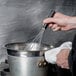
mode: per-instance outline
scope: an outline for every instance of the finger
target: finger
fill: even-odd
[[[66,69],[70,69],[68,66]]]
[[[63,64],[62,63],[61,68],[69,69],[68,60],[65,60]]]
[[[62,68],[69,69],[69,66],[63,65],[59,66]]]
[[[49,24],[49,28],[51,28],[53,25],[54,24]]]
[[[57,24],[53,24],[52,26],[52,30],[53,29],[57,28],[58,25]]]
[[[63,65],[62,63],[60,67],[63,68],[67,68],[66,64],[65,63],[64,61]]]
[[[68,69],[69,69],[69,64],[67,59],[65,62],[65,68]]]
[[[55,27],[57,28],[53,29],[53,31],[57,31],[60,30],[60,27]]]
[[[57,29],[59,29],[59,26],[57,24],[53,24],[52,29],[54,31]]]
[[[68,65],[67,67],[63,67],[66,69],[70,69]]]

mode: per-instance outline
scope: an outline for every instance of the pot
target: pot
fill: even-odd
[[[11,76],[47,76],[47,72],[48,66],[46,61],[45,60],[44,56],[44,52],[48,50],[49,48],[50,47],[42,44],[34,43],[25,43],[27,44],[23,43],[11,43],[6,45],[8,56],[8,61],[11,74]],[[32,44],[33,48],[31,46]]]

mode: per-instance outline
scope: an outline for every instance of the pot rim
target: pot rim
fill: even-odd
[[[45,51],[49,50],[50,48],[50,47],[46,45],[40,44],[43,45],[45,47],[46,46],[48,48],[44,50],[45,49],[35,50],[31,50],[33,51],[27,50],[26,51],[20,50],[20,51],[9,47],[10,45],[12,45],[10,46],[15,45],[17,44],[22,45],[20,44],[25,45],[25,43],[23,42],[18,42],[16,43],[9,43],[5,45],[5,46],[7,50],[8,55],[16,56],[25,57],[32,57],[43,56]],[[30,44],[31,43],[26,43],[26,44]]]
[[[20,45],[25,47],[26,45],[31,43],[33,42],[28,43],[22,42],[14,42],[16,43],[11,43],[5,44],[5,48],[8,49],[12,50],[15,51],[13,50],[18,51],[20,49],[13,49],[10,47],[8,46],[13,45]],[[46,44],[41,44],[40,43],[41,47],[46,47],[45,51],[50,49],[50,46]],[[33,50],[31,50],[25,49],[25,50],[33,52],[34,51],[34,52],[37,51],[43,51],[43,49]],[[20,52],[27,52],[25,51],[21,51],[23,50],[19,51]],[[34,44],[40,44],[38,43],[34,42],[36,43]]]

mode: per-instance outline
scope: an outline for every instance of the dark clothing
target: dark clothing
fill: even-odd
[[[76,34],[72,43],[72,49],[69,56],[69,61],[70,69],[72,73],[72,76],[76,76]]]
[[[58,75],[56,76],[72,76],[72,72],[71,74],[70,70],[66,69],[63,69],[59,67],[56,69],[58,69],[57,73]]]

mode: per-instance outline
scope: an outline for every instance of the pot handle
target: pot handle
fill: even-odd
[[[47,66],[47,61],[46,63],[45,59],[41,59],[38,63],[38,67],[42,68]]]
[[[40,51],[40,55],[44,57],[40,60],[39,60],[38,64],[37,62],[38,67],[42,68],[47,66],[48,64],[48,63],[45,59],[45,57],[44,52],[45,52],[47,51],[42,51],[41,53]],[[53,49],[55,47],[52,45],[50,45],[50,48]]]

